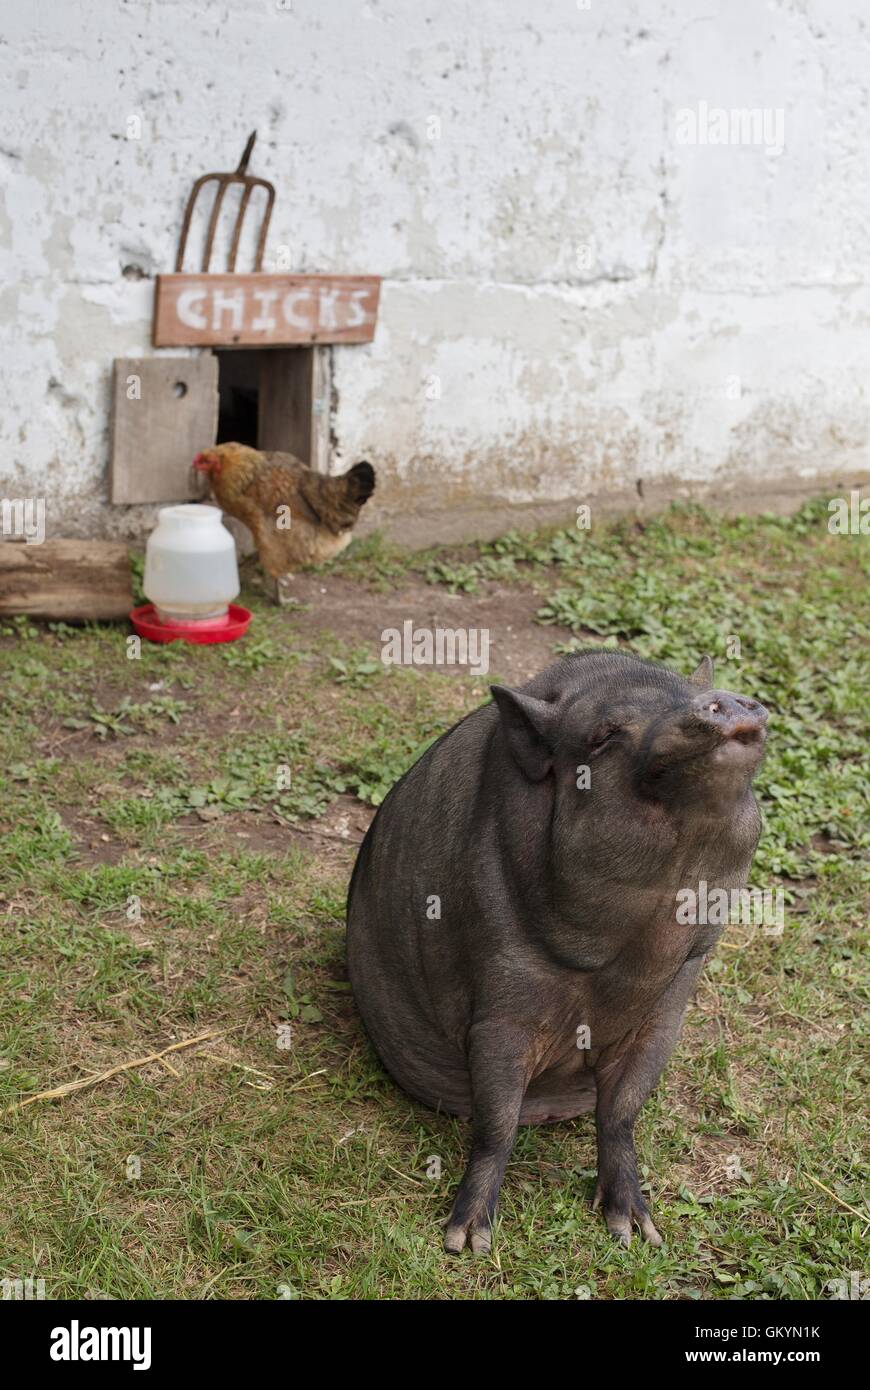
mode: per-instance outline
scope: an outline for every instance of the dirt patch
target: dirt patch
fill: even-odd
[[[60,812],[63,821],[73,838],[75,860],[78,867],[89,870],[105,866],[114,866],[120,864],[130,853],[130,846],[100,829],[100,822],[94,818],[74,815],[65,809]]]
[[[240,811],[203,822],[195,813],[181,818],[174,824],[195,835],[198,830],[204,842],[215,848],[232,848],[242,846],[248,853],[284,855],[291,845],[301,846],[320,857],[338,857],[345,859],[355,854],[375,813],[375,809],[360,802],[350,795],[343,795],[336,798],[316,820],[289,821],[272,809],[261,811]]]
[[[486,630],[489,634],[489,674],[514,683],[523,683],[553,662],[555,644],[573,636],[567,628],[541,626],[534,617],[542,602],[540,595],[518,585],[485,584],[477,594],[450,594],[448,590],[423,583],[409,583],[387,594],[368,591],[355,582],[335,576],[300,574],[293,580],[293,593],[303,607],[292,610],[294,631],[301,638],[325,631],[380,656],[383,630],[390,628],[401,630],[409,619],[415,627]],[[444,665],[437,669],[450,674],[468,674],[468,666]]]

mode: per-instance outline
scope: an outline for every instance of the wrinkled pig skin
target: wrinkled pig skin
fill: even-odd
[[[762,756],[767,712],[756,701],[713,689],[713,667],[706,657],[690,679],[620,651],[595,649],[566,656],[517,691],[493,685],[493,702],[476,710],[441,737],[390,791],[368,831],[355,865],[348,905],[348,970],[359,1011],[382,1062],[405,1092],[429,1106],[472,1119],[471,1155],[447,1224],[445,1249],[488,1251],[498,1194],[519,1124],[561,1120],[595,1109],[599,1176],[595,1201],[613,1235],[628,1245],[635,1225],[654,1244],[661,1243],[640,1190],[633,1136],[635,1121],[677,1041],[688,1000],[722,927],[678,922],[676,893],[685,888],[739,888],[746,883],[761,823],[750,783]]]

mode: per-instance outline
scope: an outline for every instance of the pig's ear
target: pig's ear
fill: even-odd
[[[521,769],[531,781],[541,781],[552,767],[555,730],[555,705],[503,686],[492,685],[490,689],[500,714],[502,726],[513,757]]]
[[[713,688],[714,676],[714,667],[712,659],[709,655],[705,655],[697,668],[689,678],[690,683],[705,690],[709,690]]]

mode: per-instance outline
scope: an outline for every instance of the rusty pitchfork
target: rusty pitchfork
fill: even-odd
[[[237,169],[232,173],[210,173],[196,179],[186,207],[175,268],[176,273],[182,272],[187,240],[195,203],[200,190],[211,181],[217,181],[217,186],[209,220],[201,270],[208,271],[222,202],[227,188],[233,184],[241,184],[243,188],[228,258],[227,272],[234,271],[243,222],[253,190],[258,187],[266,188],[268,196],[260,228],[256,251],[254,271],[261,272],[264,249],[275,197],[275,187],[270,181],[246,174],[247,168],[256,138],[256,130],[249,136]]]

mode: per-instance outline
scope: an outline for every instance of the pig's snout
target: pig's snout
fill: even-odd
[[[708,692],[693,703],[693,716],[701,725],[719,733],[723,739],[735,739],[742,742],[761,742],[765,736],[765,728],[768,718],[768,710],[758,702],[742,696],[736,696],[726,692]]]
[[[765,741],[768,712],[758,701],[723,691],[707,691],[659,723],[651,732],[646,749],[645,767],[646,775],[657,779],[671,768],[677,769],[683,762],[711,754],[718,763],[723,759],[730,765],[746,766],[757,763]]]

